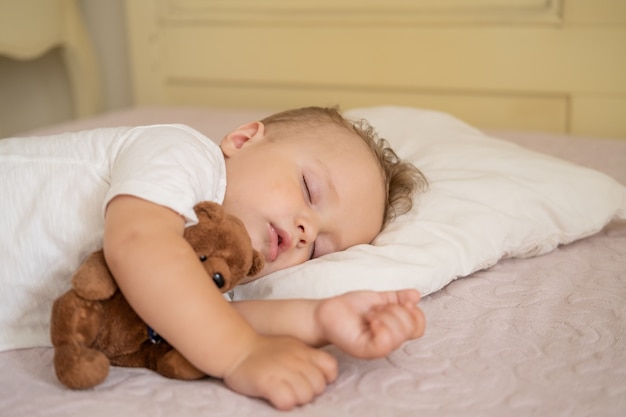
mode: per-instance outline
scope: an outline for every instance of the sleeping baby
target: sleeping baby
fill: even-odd
[[[265,399],[281,410],[312,401],[337,375],[336,359],[318,347],[332,343],[347,353],[362,358],[382,357],[424,332],[424,316],[416,305],[421,295],[414,289],[383,292],[361,291],[319,300],[253,300],[228,303],[210,279],[183,234],[184,228],[198,222],[192,207],[200,201],[215,201],[243,221],[254,246],[263,256],[266,264],[259,273],[244,280],[243,284],[268,274],[354,245],[370,243],[390,219],[411,209],[412,195],[426,183],[424,177],[412,164],[403,162],[365,122],[349,122],[334,108],[309,107],[282,112],[238,127],[226,135],[218,146],[198,132],[184,125],[159,125],[100,129],[45,137],[13,138],[0,140],[0,223],[0,262],[1,280],[0,350],[49,345],[49,315],[52,301],[69,288],[71,275],[89,253],[101,248],[123,294],[139,316],[200,370],[223,381],[236,392]]]

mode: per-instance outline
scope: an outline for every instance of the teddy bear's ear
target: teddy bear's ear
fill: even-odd
[[[200,221],[205,220],[203,221],[210,220],[216,222],[218,222],[222,220],[224,216],[224,211],[222,206],[216,203],[209,201],[204,201],[199,203],[194,206],[194,210]]]
[[[248,273],[249,276],[253,276],[259,273],[262,269],[264,265],[264,260],[262,255],[258,251],[254,250],[253,251],[253,255],[252,264]]]

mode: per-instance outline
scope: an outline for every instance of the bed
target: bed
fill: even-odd
[[[433,108],[420,105],[421,99],[404,102],[363,90],[356,91],[345,78],[333,81],[346,87],[338,100],[352,118],[366,117],[404,156],[419,165],[431,182],[429,191],[421,196],[414,212],[400,218],[373,243],[272,276],[259,285],[245,286],[231,295],[235,298],[261,297],[324,296],[354,288],[388,288],[412,285],[426,294],[420,304],[427,318],[426,334],[383,359],[367,361],[351,358],[331,346],[326,349],[339,359],[339,377],[315,402],[289,412],[297,416],[494,416],[509,415],[622,416],[626,407],[626,153],[626,141],[618,138],[624,122],[564,123],[559,110],[539,121],[530,115],[531,125],[519,125],[525,117],[486,116],[502,97],[478,111],[476,97],[460,87],[453,95],[469,97],[471,114],[461,109]],[[264,416],[283,415],[264,402],[235,394],[216,379],[185,382],[166,379],[144,369],[114,368],[105,383],[91,390],[78,392],[66,389],[55,379],[50,348],[0,352],[0,416],[112,416],[209,415]],[[163,65],[176,66],[172,61],[159,62],[156,72],[141,67],[149,62],[138,56],[156,52],[152,48],[134,52],[137,106],[82,118],[21,133],[34,136],[99,127],[184,122],[217,141],[233,126],[262,117],[278,106],[298,105],[297,100],[320,98],[305,94],[310,87],[293,81],[293,91],[264,80],[254,83],[241,77],[238,84],[219,78],[198,83],[212,91],[227,89],[232,101],[220,101],[207,90],[192,93],[194,76],[163,75]],[[190,19],[185,10],[200,11],[207,3],[188,1],[133,1],[128,15],[135,18],[140,2],[144,13],[169,13],[173,19],[130,21],[136,31],[167,31],[156,38],[165,43],[190,34],[180,33],[184,21],[191,21],[191,34],[208,24],[213,31],[226,27],[219,19],[263,19],[264,14],[243,17],[224,2],[214,2],[215,19]],[[250,102],[233,93],[247,87],[257,92],[264,88],[285,93],[272,96],[274,103]],[[552,24],[554,1],[537,18],[544,25]],[[528,99],[528,95],[514,93],[506,100]],[[517,19],[504,13],[482,18]],[[618,95],[598,106],[604,109],[622,96]],[[280,14],[284,3],[270,2]],[[367,11],[351,19],[368,19]],[[447,14],[449,20],[462,19],[458,14]],[[132,42],[137,49],[139,40],[134,34]],[[320,15],[304,10],[312,19]],[[608,125],[612,131],[597,134]],[[564,118],[576,119],[576,111]],[[164,30],[156,24],[165,21]],[[433,21],[422,22],[432,28]]]

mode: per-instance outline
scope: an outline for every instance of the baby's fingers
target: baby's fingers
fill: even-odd
[[[419,291],[414,289],[406,289],[397,291],[397,298],[399,304],[403,304],[410,303],[415,304],[419,302],[421,298],[421,295]]]
[[[275,381],[270,390],[266,393],[262,394],[262,397],[264,397],[276,408],[283,411],[287,411],[297,406],[306,402],[306,399],[302,393],[302,390],[297,388],[297,385],[294,386],[293,381],[282,380],[280,381]]]
[[[377,293],[379,297],[379,305],[391,303],[396,304],[400,304],[411,303],[416,304],[421,300],[421,295],[419,291],[415,289],[405,289],[401,290],[385,291]]]
[[[394,340],[404,339],[410,335],[413,331],[414,326],[413,321],[413,316],[405,306],[394,304],[389,304],[372,311],[369,318],[374,330],[381,332],[385,330],[390,333]]]
[[[373,311],[370,315],[369,319],[374,345],[381,352],[377,353],[384,356],[397,348],[407,340],[418,337],[423,333],[423,317],[419,309],[412,304],[408,304],[403,306],[395,304],[390,304]]]
[[[425,317],[423,311],[413,303],[406,303],[405,307],[409,313],[412,317],[413,331],[409,337],[409,338],[413,339],[421,337],[424,333],[425,329]]]
[[[268,384],[264,387],[265,391],[263,395],[272,405],[281,410],[289,410],[296,406],[305,404],[311,401],[317,396],[323,393],[327,384],[335,379],[337,374],[337,366],[335,358],[326,352],[322,351],[313,351],[307,359],[294,362],[294,366],[287,370],[281,379]]]
[[[315,397],[323,392],[325,387],[325,383],[320,384],[323,379],[319,373],[311,372],[307,370],[303,370],[300,372],[295,372],[289,377],[270,389],[267,394],[268,401],[278,409],[284,411],[289,410],[297,406],[306,404],[312,401]]]
[[[338,373],[338,369],[337,360],[330,354],[322,350],[316,350],[315,355],[313,358],[313,362],[317,368],[321,371],[321,375],[323,375],[324,381],[324,386],[329,383],[333,382],[337,377]]]

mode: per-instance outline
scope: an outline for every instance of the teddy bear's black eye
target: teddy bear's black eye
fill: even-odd
[[[214,272],[213,279],[214,283],[216,284],[218,288],[223,288],[225,284],[225,280],[222,274],[218,272],[216,272],[215,274]]]
[[[201,262],[205,262],[207,260],[207,256],[203,255],[202,254],[199,258]]]

